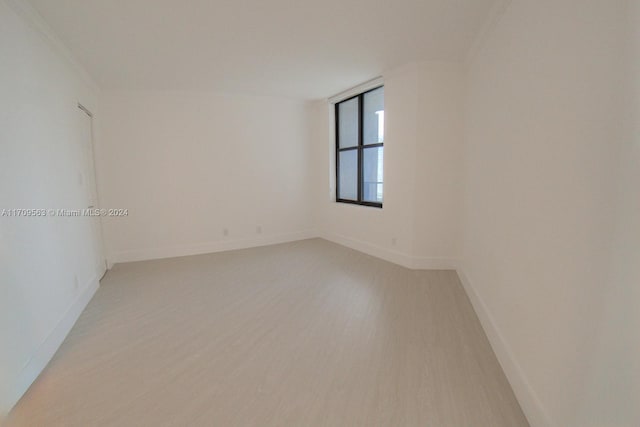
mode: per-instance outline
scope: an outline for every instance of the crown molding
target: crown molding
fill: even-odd
[[[327,99],[329,103],[334,104],[351,97],[367,91],[384,85],[384,81],[383,77],[377,77],[377,78],[370,80],[351,88],[337,94]]]
[[[96,91],[100,93],[100,88],[95,81],[82,65],[77,61],[67,46],[61,40],[36,9],[26,0],[0,0],[5,2],[19,17],[40,35],[47,44],[52,49],[67,61],[71,68],[79,74],[83,81]]]
[[[472,64],[479,53],[485,45],[488,38],[495,29],[512,2],[512,0],[496,0],[486,18],[473,42],[465,55],[464,60],[465,65],[468,66]]]

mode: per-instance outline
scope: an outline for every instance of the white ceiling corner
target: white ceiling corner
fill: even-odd
[[[308,99],[324,98],[380,75],[385,71],[412,61],[433,60],[464,61],[499,0],[326,0],[322,2],[305,0],[29,0],[33,6],[103,90],[184,90],[240,92]]]

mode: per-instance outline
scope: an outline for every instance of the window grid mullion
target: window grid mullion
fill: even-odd
[[[340,169],[339,152],[340,154],[339,145],[339,104],[335,104],[335,130],[336,152],[336,160],[335,158],[336,166],[336,174],[335,172],[336,180],[336,199],[339,200],[340,198]]]
[[[358,142],[357,163],[358,167],[357,174],[358,178],[357,193],[358,202],[362,204],[363,194],[363,161],[362,157],[363,151],[363,132],[364,100],[364,94],[360,94],[358,97]]]

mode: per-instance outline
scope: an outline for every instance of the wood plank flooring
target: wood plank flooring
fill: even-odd
[[[7,426],[428,426],[524,426],[528,425],[454,271],[412,271],[320,239],[311,240],[223,253],[115,265],[102,280],[102,285],[47,368],[8,416]]]

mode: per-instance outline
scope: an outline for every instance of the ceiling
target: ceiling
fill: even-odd
[[[196,90],[251,93],[309,99],[327,97],[354,85],[380,75],[385,70],[416,60],[463,60],[496,0],[179,0],[29,0],[32,4],[101,87],[106,90]]]

